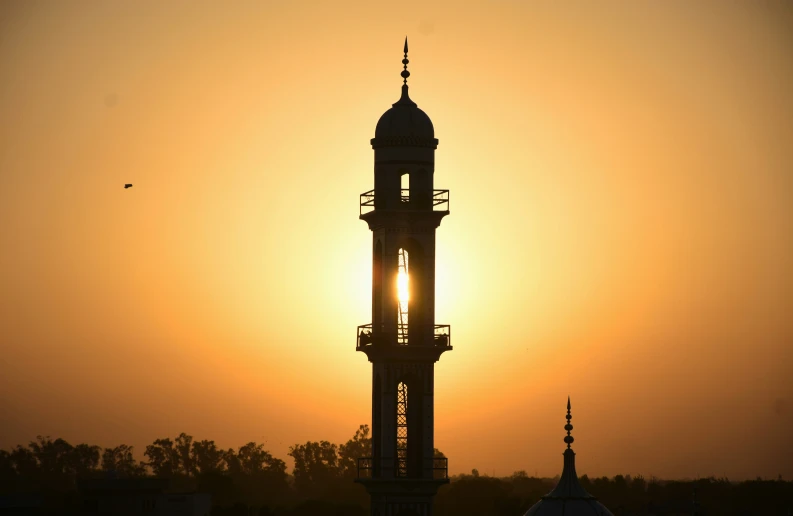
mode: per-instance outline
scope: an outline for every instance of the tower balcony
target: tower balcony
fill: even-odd
[[[374,329],[372,324],[357,326],[356,343],[356,351],[360,351],[366,354],[370,362],[396,360],[404,360],[433,362],[437,361],[444,352],[452,350],[450,330],[450,325],[433,325],[432,334],[420,332],[414,327],[411,335],[408,335],[408,325],[395,325],[387,330],[383,324]]]
[[[407,458],[401,457],[395,458],[380,458],[381,464],[378,472],[375,467],[375,457],[363,457],[357,459],[357,479],[384,478],[411,478],[406,475],[407,469]],[[430,473],[432,479],[448,479],[448,459],[445,457],[434,457],[424,461],[424,474]]]
[[[361,351],[368,347],[376,346],[375,347],[392,345],[401,346],[407,346],[411,344],[408,332],[408,324],[395,324],[396,332],[387,332],[384,324],[379,325],[379,328],[375,331],[372,323],[358,326],[356,336],[356,350]],[[451,349],[451,344],[450,325],[434,325],[431,347]],[[423,342],[414,342],[413,346],[421,346]]]
[[[450,212],[450,198],[448,189],[444,190],[438,189],[432,190],[431,196],[424,192],[420,194],[416,192],[411,196],[410,189],[400,189],[399,196],[389,195],[389,191],[384,191],[376,196],[374,189],[360,194],[360,200],[359,217],[376,210],[440,212],[446,214]]]

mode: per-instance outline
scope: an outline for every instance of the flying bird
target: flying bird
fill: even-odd
[[[132,184],[126,184],[125,183],[124,188],[127,189],[133,186]]]

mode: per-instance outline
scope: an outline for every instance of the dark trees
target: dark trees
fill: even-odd
[[[184,432],[174,439],[158,439],[145,448],[146,463],[136,461],[132,447],[123,444],[102,450],[90,444],[71,445],[66,440],[40,436],[28,445],[0,451],[0,495],[16,493],[41,493],[50,507],[59,507],[75,490],[78,479],[111,474],[118,477],[132,477],[152,474],[171,478],[171,489],[211,493],[214,506],[213,514],[256,514],[284,516],[318,513],[352,515],[368,513],[368,496],[363,488],[352,481],[357,473],[357,458],[371,455],[371,439],[368,425],[360,425],[348,441],[338,445],[323,440],[290,446],[289,454],[294,460],[293,483],[284,461],[275,457],[261,444],[250,442],[236,449],[221,449],[211,440],[197,441]],[[705,515],[728,514],[783,514],[793,507],[793,482],[778,479],[741,482],[710,478],[693,481],[664,481],[639,476],[589,477],[581,474],[580,483],[616,514],[651,515],[682,513],[692,510],[695,495],[699,513]],[[453,477],[451,484],[441,487],[435,500],[436,515],[520,515],[552,489],[557,479],[538,479],[519,471],[504,479],[489,476],[476,474]],[[444,457],[438,449],[434,457]]]
[[[112,473],[122,478],[137,477],[145,475],[146,471],[145,465],[137,462],[133,456],[134,447],[123,444],[112,448],[105,448],[101,455],[101,469],[108,474]]]
[[[224,451],[218,448],[214,441],[203,440],[192,443],[192,467],[197,474],[219,473],[225,470],[226,466],[224,460]]]
[[[153,444],[147,446],[144,455],[148,458],[148,462],[145,463],[153,472],[155,476],[171,478],[179,469],[179,454],[170,438],[155,440]]]
[[[372,441],[370,435],[370,430],[368,425],[360,425],[353,437],[344,444],[339,445],[338,450],[339,460],[338,462],[341,476],[348,479],[354,479],[357,475],[357,458],[368,457],[372,455]]]
[[[302,445],[294,445],[290,447],[289,455],[294,459],[295,463],[293,473],[295,481],[295,486],[298,492],[305,495],[317,495],[316,486],[322,485],[327,486],[334,480],[340,477],[340,471],[336,445],[326,441],[320,442],[308,442]]]

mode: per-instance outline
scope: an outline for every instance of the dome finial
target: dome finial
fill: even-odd
[[[410,73],[407,69],[407,65],[410,61],[407,59],[408,51],[408,43],[406,35],[404,46],[403,53],[404,51],[404,57],[402,61],[404,68],[401,73],[401,77],[403,77],[403,85],[407,86],[406,85],[407,79],[410,75]]]
[[[573,425],[570,423],[571,417],[572,419],[571,413],[571,409],[570,398],[568,395],[567,410],[567,416],[566,414],[567,423],[564,428],[567,432],[567,436],[564,438],[564,442],[567,443],[567,448],[570,449],[571,445],[574,441],[574,439],[571,435],[571,430],[573,429]]]

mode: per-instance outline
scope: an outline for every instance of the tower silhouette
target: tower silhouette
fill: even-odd
[[[401,98],[379,118],[371,144],[375,152],[374,189],[360,195],[360,218],[366,222],[373,234],[372,254],[372,322],[358,327],[356,349],[365,353],[372,364],[372,456],[358,459],[358,481],[365,486],[371,497],[371,515],[376,516],[432,516],[432,501],[439,487],[448,482],[446,459],[434,457],[434,365],[442,353],[451,349],[449,325],[435,325],[435,233],[443,217],[449,214],[449,191],[434,189],[434,154],[438,144],[430,118],[408,97],[408,45],[405,38]]]

